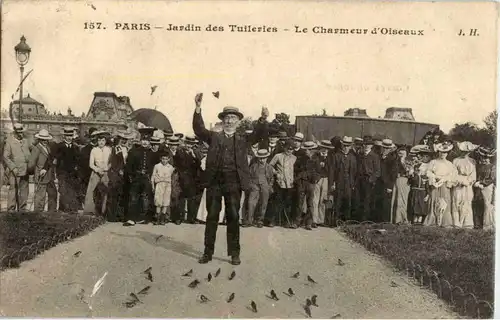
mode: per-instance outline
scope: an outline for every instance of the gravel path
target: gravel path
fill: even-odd
[[[343,318],[458,318],[444,303],[426,291],[408,282],[406,278],[396,273],[379,257],[369,254],[359,245],[348,240],[334,229],[317,229],[311,232],[278,228],[242,229],[242,265],[233,267],[225,255],[225,227],[219,227],[215,260],[206,265],[199,265],[196,260],[201,254],[204,225],[160,226],[144,225],[128,228],[109,223],[83,237],[55,247],[33,260],[23,263],[19,269],[6,270],[0,274],[0,313],[5,316],[40,317],[123,317],[258,318],[304,318],[305,314],[301,306],[307,297],[317,294],[319,307],[312,307],[312,318],[329,318],[338,313]],[[83,288],[88,298],[95,283],[107,271],[104,285],[91,302],[93,311],[78,297]],[[143,302],[130,309],[123,306],[130,292],[136,292],[151,284],[149,294],[139,297]],[[220,267],[223,272],[209,283],[205,279],[210,271],[214,273]],[[149,282],[141,272],[152,266],[153,282]],[[270,300],[265,296],[272,288],[278,293],[279,301]],[[187,286],[195,277],[202,282],[196,290]],[[259,313],[253,313],[248,307],[253,299],[257,304]],[[290,286],[295,292],[295,297],[288,297],[283,294]],[[212,300],[203,304],[198,301],[200,293]],[[190,269],[194,269],[193,278],[180,277]],[[233,291],[236,297],[231,304],[225,301]],[[306,279],[307,274],[316,280],[318,284],[309,284]],[[230,282],[227,277],[235,269],[236,277]],[[299,280],[289,277],[296,272],[300,272]],[[338,257],[345,262],[345,266],[337,266]],[[72,256],[76,251],[83,251],[79,257]],[[390,286],[393,280],[398,286]]]

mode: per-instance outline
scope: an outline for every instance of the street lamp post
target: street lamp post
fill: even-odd
[[[22,121],[22,115],[23,109],[22,110],[23,89],[24,66],[27,64],[30,56],[31,49],[27,43],[26,44],[26,39],[23,35],[20,39],[20,43],[15,46],[16,60],[20,67],[20,90],[19,105],[18,122],[21,123]]]

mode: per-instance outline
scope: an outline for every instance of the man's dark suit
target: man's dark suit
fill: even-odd
[[[227,137],[224,132],[215,132],[206,130],[201,113],[195,112],[193,118],[193,130],[197,137],[202,141],[206,142],[209,146],[206,162],[206,168],[203,181],[207,189],[206,197],[207,213],[205,235],[205,250],[204,254],[211,257],[214,252],[214,248],[221,206],[222,197],[224,196],[227,225],[227,237],[228,255],[233,257],[235,256],[239,257],[240,252],[239,235],[239,211],[242,192],[249,189],[249,168],[247,154],[249,146],[258,142],[267,132],[267,122],[261,119],[259,120],[259,124],[252,134],[248,135],[241,135],[236,133],[231,137]],[[223,173],[223,167],[224,146],[227,141],[226,139],[233,139],[230,143],[234,143],[234,160],[236,171]]]

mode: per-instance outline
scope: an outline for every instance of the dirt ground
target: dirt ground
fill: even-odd
[[[336,230],[319,228],[313,231],[272,228],[250,228],[241,230],[242,262],[241,266],[232,266],[225,255],[226,247],[225,227],[219,227],[214,261],[206,265],[197,264],[197,260],[203,248],[204,225],[158,226],[144,225],[127,228],[117,223],[108,223],[85,236],[53,248],[35,259],[22,264],[19,269],[6,270],[0,274],[0,313],[5,316],[38,317],[132,317],[249,318],[306,318],[302,306],[306,299],[314,294],[318,296],[318,307],[312,307],[312,318],[330,318],[338,313],[340,318],[458,318],[443,302],[427,291],[409,283],[407,278],[394,272],[392,268],[380,258],[370,254],[359,245],[348,240]],[[151,286],[148,295],[138,295],[141,302],[131,309],[122,306],[132,291],[136,293],[147,286]],[[108,274],[101,289],[93,298],[89,299],[93,286],[106,271]],[[146,279],[142,272],[152,266],[153,283]],[[266,297],[272,288],[277,292],[280,301],[274,301]],[[221,274],[207,283],[208,272],[214,273],[220,267]],[[201,282],[196,290],[189,288],[188,284],[196,278]],[[254,313],[248,308],[252,299],[257,305],[258,312]],[[291,297],[282,294],[291,287],[296,294]],[[211,300],[206,303],[199,303],[201,293]],[[191,278],[180,276],[190,269],[194,270]],[[227,297],[234,292],[235,297],[231,304],[226,302]],[[305,278],[311,276],[318,284],[311,284]],[[227,279],[233,270],[237,273],[233,280]],[[301,272],[298,280],[290,277],[296,272]],[[339,258],[345,262],[345,266],[336,265]],[[93,308],[91,312],[83,300],[87,300]],[[82,251],[78,257],[73,256],[76,251]],[[84,297],[79,296],[84,289]]]

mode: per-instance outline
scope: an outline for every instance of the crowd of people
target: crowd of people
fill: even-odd
[[[419,145],[411,146],[396,146],[389,137],[334,137],[330,140],[315,141],[299,132],[290,135],[282,130],[273,130],[267,120],[268,112],[264,108],[261,117],[241,135],[250,142],[247,147],[235,150],[248,160],[248,185],[243,188],[243,197],[225,197],[223,202],[207,201],[207,180],[215,179],[207,163],[211,139],[195,114],[193,122],[194,135],[175,134],[149,127],[139,129],[141,139],[135,140],[125,131],[115,135],[92,128],[88,132],[89,143],[79,147],[74,140],[74,128],[64,128],[64,141],[55,143],[47,130],[43,129],[35,136],[37,142],[31,146],[23,136],[24,129],[21,124],[15,124],[12,136],[7,139],[3,154],[3,162],[9,177],[8,211],[27,211],[29,175],[33,175],[35,184],[34,211],[43,211],[46,205],[49,211],[104,215],[110,221],[121,221],[130,226],[139,223],[205,223],[210,205],[221,213],[218,223],[226,223],[225,206],[236,206],[232,201],[239,198],[239,224],[243,227],[258,227],[279,225],[290,228],[303,227],[308,230],[319,227],[336,227],[339,220],[350,220],[465,228],[494,229],[495,151],[466,141],[451,141],[444,135],[426,135]],[[238,110],[229,108],[221,113],[220,119],[232,114],[238,122],[244,117]],[[235,165],[223,156],[218,161]],[[213,149],[222,149],[227,147],[222,143]]]

